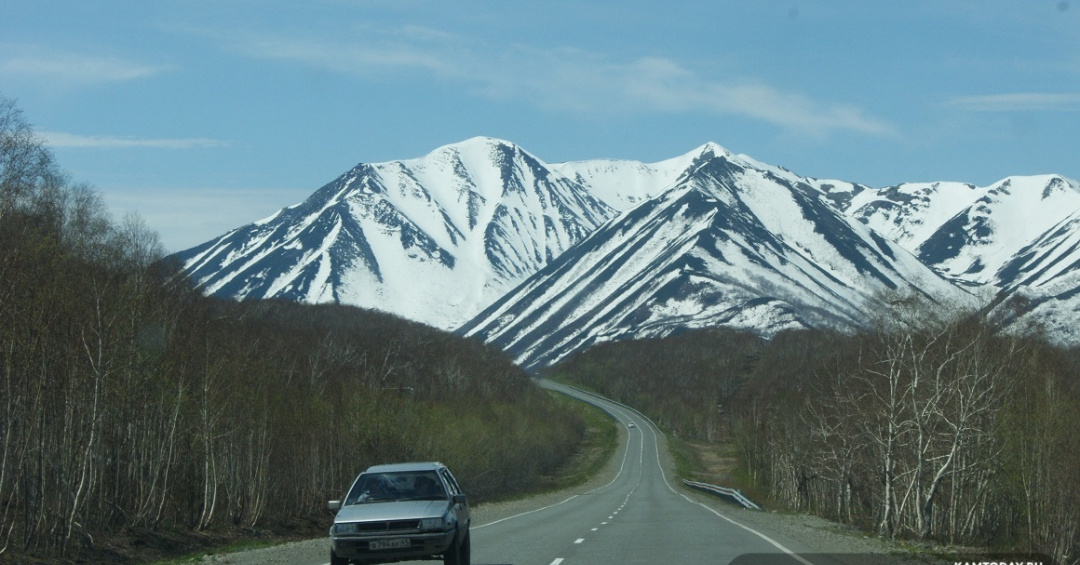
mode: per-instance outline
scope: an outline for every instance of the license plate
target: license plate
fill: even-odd
[[[407,539],[378,540],[369,542],[369,548],[372,550],[399,549],[407,548],[411,547],[411,540]]]

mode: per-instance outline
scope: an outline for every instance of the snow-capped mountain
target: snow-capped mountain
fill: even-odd
[[[910,183],[880,189],[842,181],[807,178],[709,143],[681,156],[656,163],[613,160],[577,161],[550,165],[508,141],[476,137],[411,160],[357,165],[303,202],[172,257],[205,294],[235,299],[281,298],[311,303],[334,302],[374,308],[481,338],[506,348],[527,366],[544,365],[599,341],[665,335],[686,328],[728,326],[770,335],[788,328],[819,327],[853,330],[871,323],[883,297],[921,294],[947,307],[984,306],[1018,332],[1036,329],[1064,345],[1080,345],[1080,332],[1071,329],[1080,309],[1080,184],[1060,176],[1010,177],[986,187],[960,183]]]
[[[702,147],[681,156],[656,163],[645,163],[636,161],[603,159],[552,164],[553,169],[588,189],[594,195],[621,212],[660,194],[675,183],[678,179],[692,164],[695,156],[701,152]]]
[[[997,285],[1002,288],[995,301],[994,313],[1009,323],[1011,331],[1021,334],[1035,333],[1062,346],[1080,346],[1080,326],[1076,323],[1080,316],[1080,211],[1075,211],[1066,218],[1044,232],[1030,244],[1019,251],[999,270]]]
[[[671,188],[607,223],[464,326],[461,332],[500,346],[526,367],[543,366],[600,341],[661,336],[686,328],[726,326],[770,335],[785,329],[816,327],[855,329],[869,325],[878,296],[918,293],[949,307],[974,305],[974,298],[935,273],[902,248],[848,217],[828,203],[820,190],[791,173],[732,154],[711,143],[703,147]]]
[[[1080,184],[1057,175],[1010,177],[986,187],[957,183],[913,183],[880,189],[871,189],[857,185],[824,182],[818,184],[839,208],[917,255],[921,261],[961,283],[1008,288],[1013,275],[1001,272],[1003,268],[1048,232],[1080,209]]]
[[[489,138],[476,138],[438,149],[419,159],[359,165],[318,190],[308,200],[176,255],[183,274],[209,295],[238,299],[282,298],[310,303],[335,302],[380,309],[445,329],[454,329],[606,221],[616,211],[585,189],[512,143]]]

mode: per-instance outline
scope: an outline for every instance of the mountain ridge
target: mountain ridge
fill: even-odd
[[[238,299],[282,298],[316,303],[332,301],[385,309],[445,329],[455,327],[486,303],[556,256],[613,214],[611,208],[516,145],[491,138],[474,138],[458,144],[444,146],[420,158],[371,164],[361,163],[316,191],[309,199],[174,256],[183,266],[183,273],[207,294]]]
[[[1070,239],[1080,226],[1080,183],[1057,174],[1007,178],[982,188],[968,183],[909,183],[879,188],[843,181],[804,177],[708,142],[680,156],[651,164],[610,158],[549,164],[509,141],[476,136],[412,159],[357,165],[295,205],[173,256],[184,275],[205,293],[231,299],[282,298],[304,302],[338,302],[380,309],[428,324],[531,351],[529,359],[544,357],[538,350],[559,340],[582,347],[594,342],[717,324],[769,334],[796,327],[831,327],[853,332],[871,316],[875,294],[904,291],[962,305],[1004,305],[1013,294],[1046,311],[1073,312],[1080,282],[1069,275],[1080,260],[1080,247]],[[514,325],[492,314],[502,308],[523,318]],[[1040,316],[1018,315],[1016,327],[1038,325]],[[568,294],[559,298],[541,291],[544,284]],[[595,278],[606,267],[607,281]],[[696,303],[702,312],[688,314]]]
[[[729,154],[705,154],[674,187],[603,226],[460,329],[461,333],[498,345],[530,369],[553,362],[599,341],[662,336],[683,329],[724,325],[769,336],[786,329],[830,327],[853,331],[864,326],[865,304],[874,294],[905,289],[941,300],[971,303],[964,292],[940,278],[902,249],[864,228],[848,223],[841,214],[825,204],[810,184],[794,185],[770,170],[761,171]]]

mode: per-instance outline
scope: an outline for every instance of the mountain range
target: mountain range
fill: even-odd
[[[312,303],[335,302],[379,309],[499,345],[525,367],[541,367],[600,341],[666,335],[689,328],[728,326],[769,336],[786,329],[825,327],[851,332],[871,325],[885,301],[915,294],[944,308],[988,308],[1018,331],[1038,331],[1062,345],[1080,344],[1073,327],[1080,301],[1080,183],[1057,175],[1010,177],[986,187],[954,182],[908,183],[880,189],[843,181],[808,178],[708,143],[684,155],[654,164],[613,159],[549,164],[510,142],[476,137],[415,159],[358,165],[321,188],[303,202],[172,256],[182,274],[208,295],[240,300],[278,298]]]
[[[326,185],[303,202],[176,255],[186,275],[209,295],[242,300],[276,298],[312,303],[335,302],[381,309],[446,330],[456,328],[616,214],[613,208],[517,146],[492,139],[478,138],[441,148],[420,159],[357,166]]]

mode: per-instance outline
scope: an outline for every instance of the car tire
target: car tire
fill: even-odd
[[[330,557],[330,565],[349,565],[349,560],[345,558],[340,557],[336,555],[333,550],[331,550]]]
[[[470,565],[471,557],[470,537],[467,531],[464,538],[459,541],[455,536],[455,540],[445,554],[443,561],[444,565]]]

